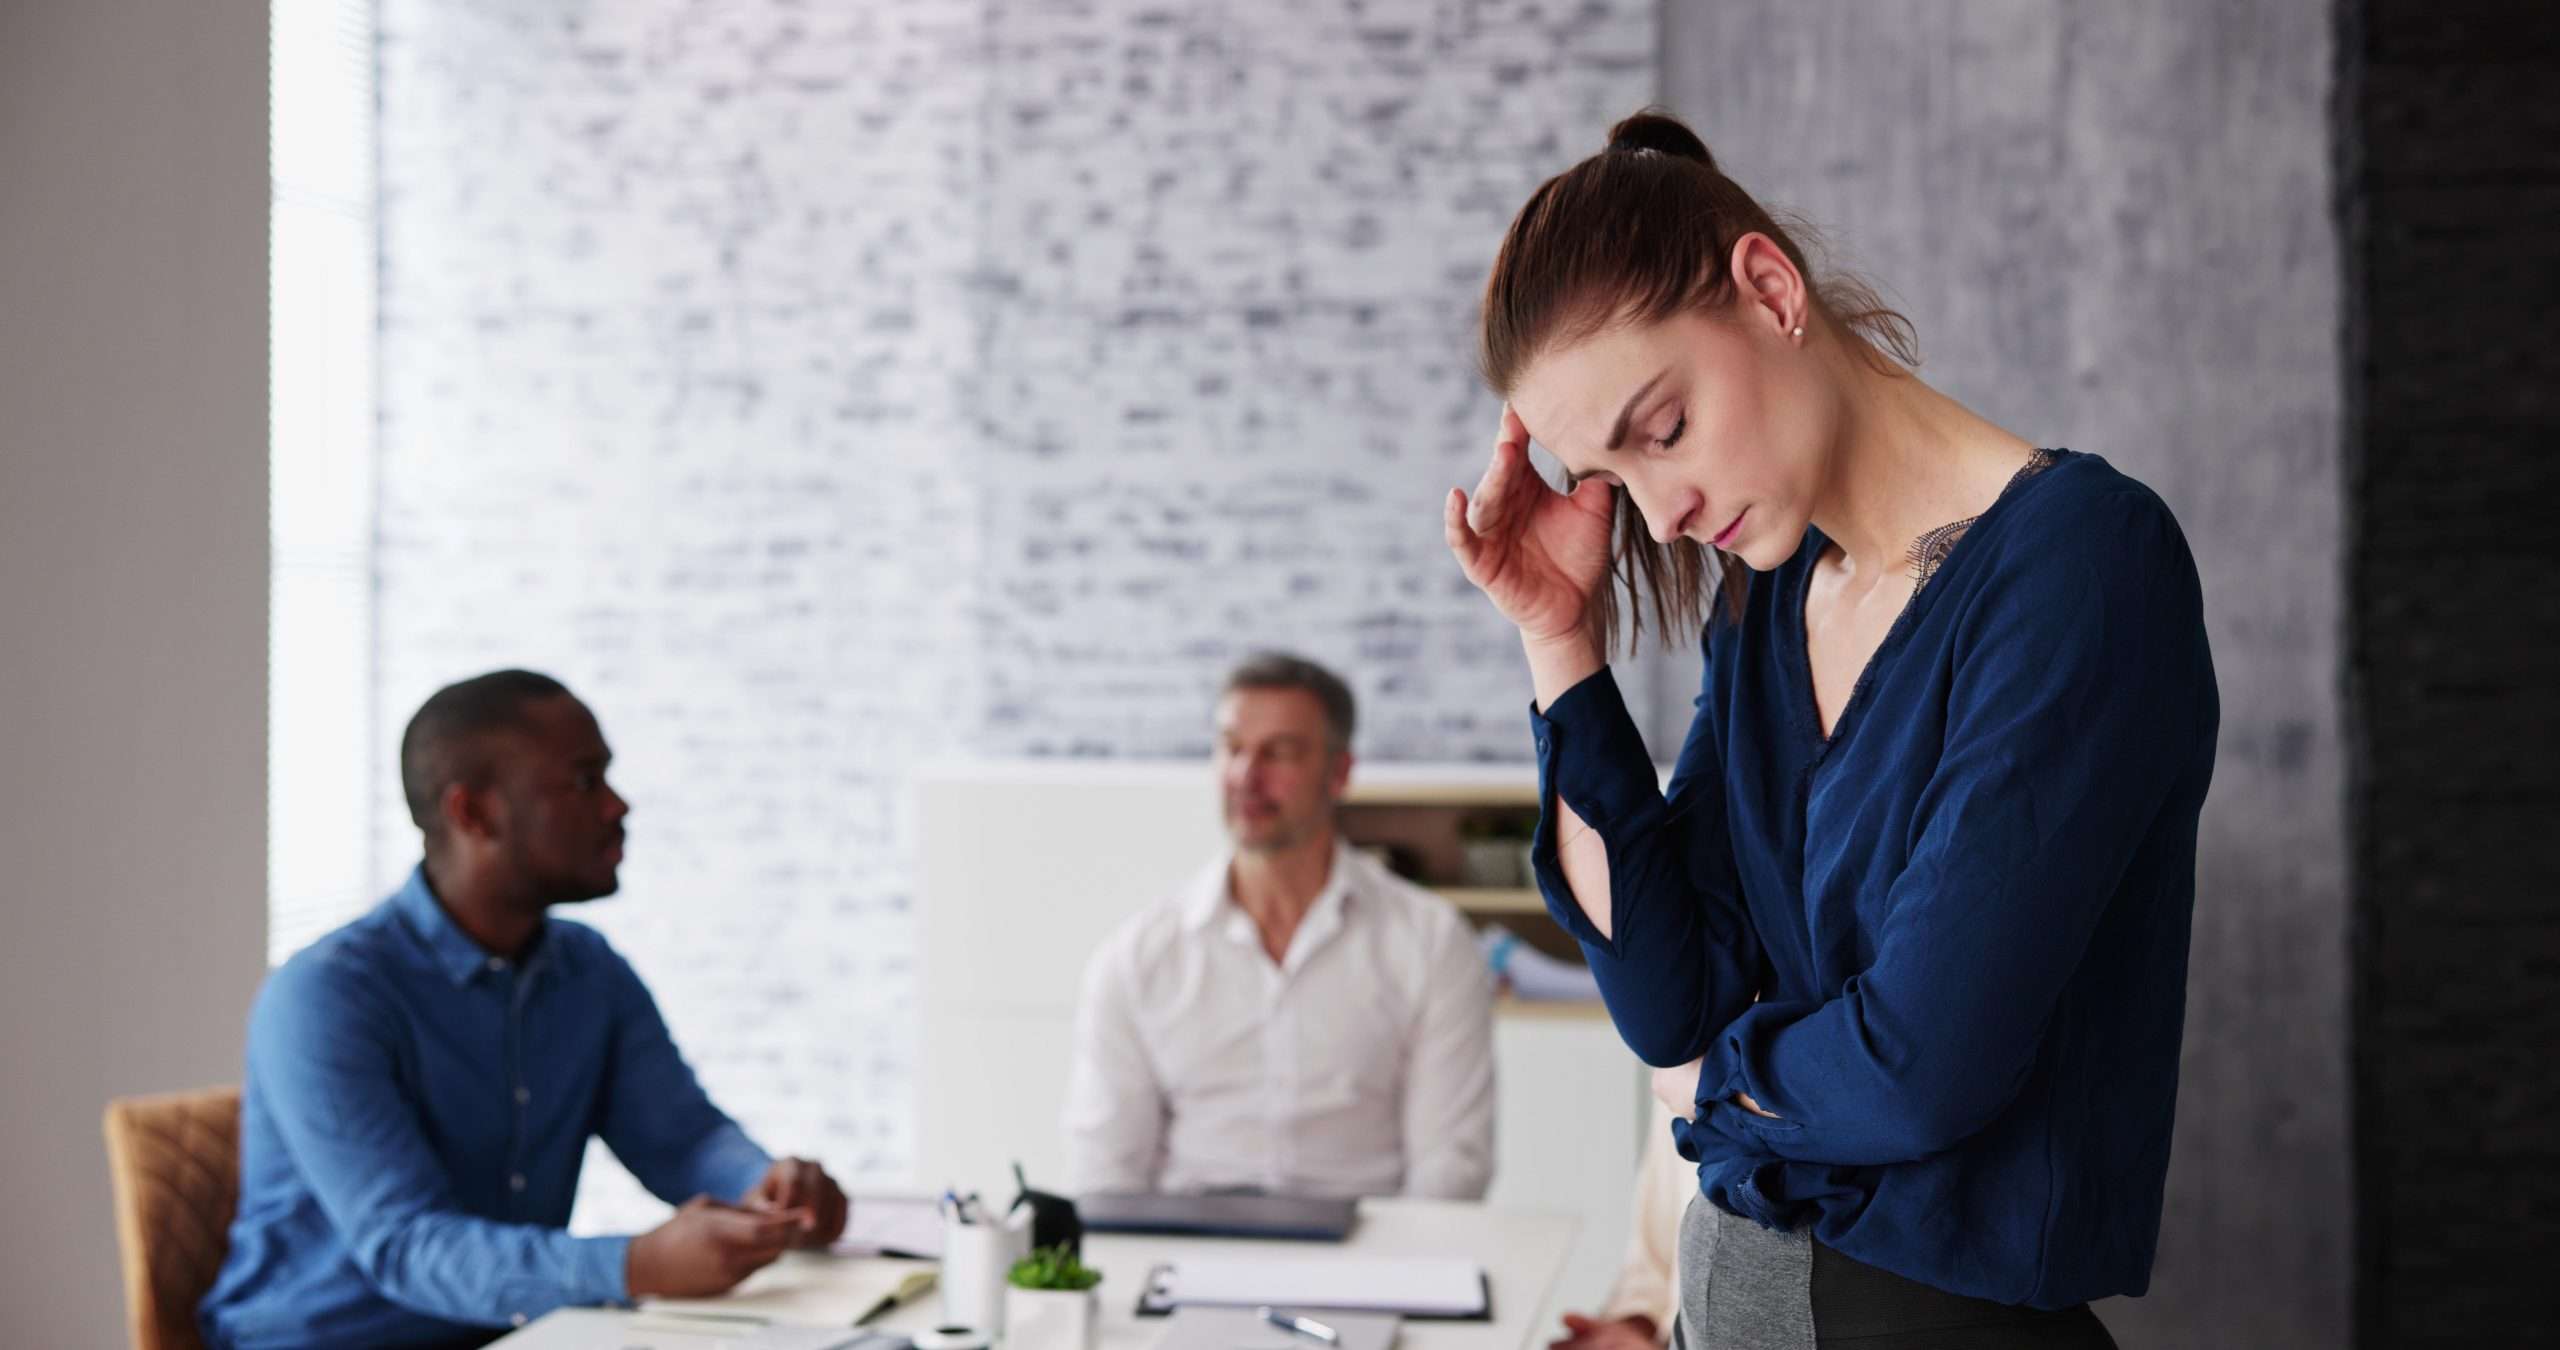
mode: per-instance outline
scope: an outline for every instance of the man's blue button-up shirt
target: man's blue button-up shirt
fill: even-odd
[[[384,904],[293,957],[267,980],[250,1018],[241,1131],[241,1192],[227,1260],[201,1315],[215,1346],[414,1345],[470,1340],[565,1305],[626,1302],[626,1237],[572,1237],[565,1231],[589,1137],[598,1135],[652,1192],[675,1203],[703,1193],[734,1202],[759,1181],[772,1159],[710,1101],[677,1051],[647,989],[601,935],[579,924],[549,919],[519,962],[484,951],[446,916],[420,869]]]

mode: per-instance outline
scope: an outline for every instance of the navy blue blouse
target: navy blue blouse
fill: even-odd
[[[1666,794],[1607,670],[1532,713],[1544,802],[1561,796],[1605,841],[1612,879],[1612,936],[1600,936],[1564,884],[1549,807],[1532,851],[1550,912],[1580,940],[1621,1036],[1648,1063],[1673,1066],[1703,1056],[1695,1119],[1674,1130],[1711,1203],[1772,1227],[1799,1227],[1848,1256],[1953,1293],[2051,1309],[2146,1289],[2157,1240],[2177,1083],[2199,815],[2213,769],[2219,708],[2195,567],[2178,524],[2158,496],[2094,456],[2059,452],[2052,468],[2019,480],[1960,537],[1880,645],[1827,740],[1819,731],[1806,650],[1802,599],[1826,542],[1816,530],[1776,572],[1754,576],[1743,616],[1710,623],[1699,709]],[[1759,1118],[1731,1103],[1740,1091],[1777,1118]]]

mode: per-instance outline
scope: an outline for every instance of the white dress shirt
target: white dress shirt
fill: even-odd
[[[1252,919],[1230,901],[1226,856],[1183,890],[1134,916],[1103,942],[1085,971],[1064,1115],[1071,1187],[1079,1193],[1255,1188],[1291,1194],[1481,1199],[1492,1174],[1495,1094],[1491,1039],[1492,984],[1464,920],[1451,905],[1338,844],[1326,887],[1300,922],[1282,962],[1271,962]]]

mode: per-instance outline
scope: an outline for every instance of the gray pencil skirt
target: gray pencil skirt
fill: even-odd
[[[2058,1311],[2023,1308],[1950,1294],[1843,1256],[1800,1230],[1779,1233],[1725,1212],[1701,1196],[1693,1199],[1684,1214],[1680,1238],[1681,1308],[1674,1326],[1674,1350],[2071,1350],[2114,1350],[2115,1343],[2086,1304]]]

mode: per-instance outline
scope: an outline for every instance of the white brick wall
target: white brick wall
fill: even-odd
[[[1223,666],[1254,645],[1285,644],[1342,666],[1362,693],[1372,758],[1521,758],[1526,684],[1507,632],[1461,580],[1437,539],[1439,494],[1474,477],[1497,411],[1470,369],[1473,301],[1501,228],[1531,185],[1595,146],[1603,126],[1652,94],[1652,3],[929,1],[843,5],[382,0],[379,741],[438,683],[504,663],[552,670],[598,708],[636,810],[624,895],[588,913],[640,967],[715,1094],[773,1147],[815,1151],[853,1177],[894,1178],[908,1163],[913,948],[900,776],[920,757],[950,751],[1151,756],[1203,750],[1207,696]],[[377,870],[387,888],[416,850],[394,783],[381,783],[374,810]],[[605,1177],[581,1224],[637,1223],[650,1208]]]

